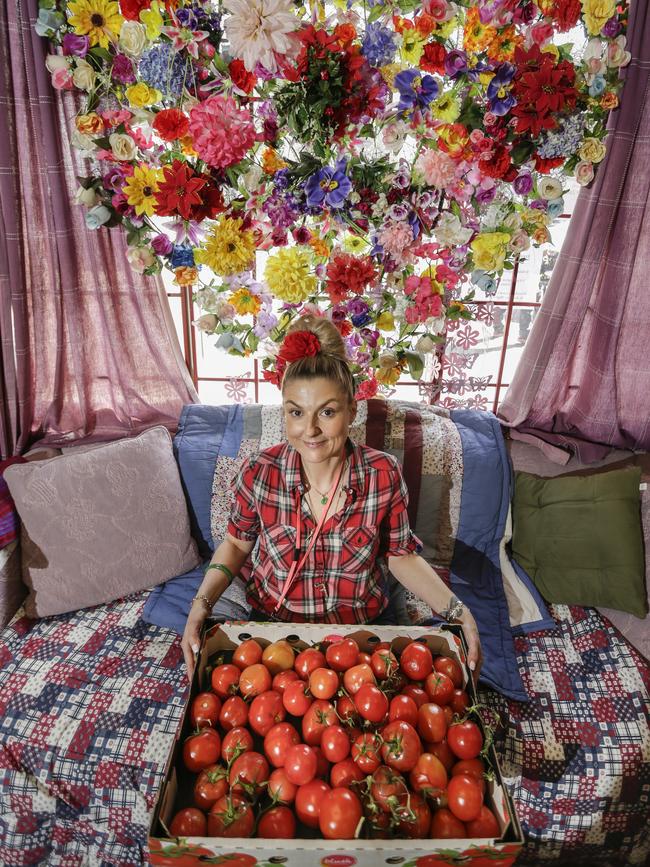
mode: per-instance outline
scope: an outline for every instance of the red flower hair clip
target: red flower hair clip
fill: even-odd
[[[287,334],[285,338],[278,354],[278,358],[283,360],[289,364],[302,358],[317,355],[321,350],[321,344],[319,339],[312,331],[298,331]]]

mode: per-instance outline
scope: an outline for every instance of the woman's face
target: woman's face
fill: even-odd
[[[335,381],[320,377],[312,379],[296,379],[288,382],[283,391],[283,401],[287,438],[289,442],[299,453],[304,462],[316,464],[334,458],[342,456],[348,435],[350,425],[356,415],[356,402],[350,402],[340,385]]]

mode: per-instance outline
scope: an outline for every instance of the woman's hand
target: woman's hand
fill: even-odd
[[[475,686],[477,684],[483,660],[478,630],[475,620],[469,609],[465,607],[458,621],[461,625],[468,645],[468,662]]]
[[[195,600],[192,605],[186,623],[181,643],[187,671],[188,679],[191,682],[194,670],[195,658],[200,646],[200,632],[207,615],[207,611],[204,605],[200,600]]]

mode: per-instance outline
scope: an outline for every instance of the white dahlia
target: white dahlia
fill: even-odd
[[[298,28],[299,22],[293,13],[291,0],[226,0],[224,5],[229,14],[224,23],[226,33],[233,56],[242,59],[247,70],[251,73],[259,61],[270,72],[275,72],[277,68],[274,51],[283,56],[291,52],[293,47],[290,35]]]

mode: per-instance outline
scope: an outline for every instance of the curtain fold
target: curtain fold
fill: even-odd
[[[555,445],[576,452],[582,461],[598,460],[613,447],[625,449],[650,449],[650,296],[647,279],[650,268],[650,21],[647,0],[637,0],[631,6],[627,45],[633,58],[624,72],[626,79],[620,106],[610,117],[606,160],[599,166],[595,183],[580,192],[569,229],[547,290],[511,384],[497,413],[503,424],[516,428],[512,436],[534,437],[550,456]]]
[[[37,438],[51,444],[112,439],[133,434],[158,423],[175,430],[182,405],[199,400],[184,363],[161,280],[137,275],[128,264],[124,234],[119,230],[90,231],[84,223],[84,211],[73,202],[77,176],[87,174],[70,143],[70,118],[75,115],[73,96],[54,92],[45,63],[47,44],[34,30],[39,0],[0,0],[0,343],[3,363],[0,373],[0,447],[3,457],[17,453]]]

